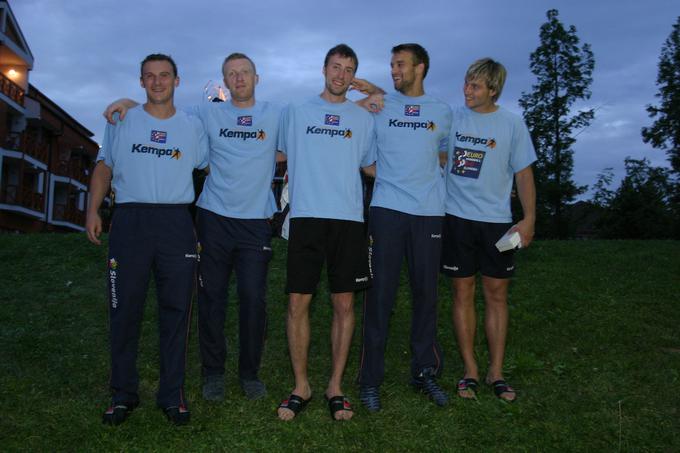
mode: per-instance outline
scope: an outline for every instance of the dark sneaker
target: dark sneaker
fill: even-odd
[[[205,400],[212,401],[224,401],[225,391],[224,375],[211,375],[203,378],[202,396]]]
[[[239,379],[240,386],[244,393],[247,399],[251,400],[255,400],[260,399],[265,397],[267,393],[266,387],[264,383],[258,379],[251,380],[245,379]]]
[[[178,406],[170,407],[164,409],[164,413],[170,422],[177,426],[180,426],[188,424],[190,417],[190,413],[186,406],[182,404]]]
[[[377,412],[381,410],[381,405],[380,398],[379,387],[375,386],[362,386],[360,389],[360,400],[369,412]]]
[[[119,425],[125,421],[134,409],[138,406],[138,402],[133,403],[127,403],[113,404],[107,409],[103,415],[103,423],[114,426]]]
[[[436,382],[434,370],[430,368],[423,370],[418,376],[412,380],[412,384],[416,390],[421,392],[434,401],[437,406],[443,406],[447,405],[449,397],[446,393]]]

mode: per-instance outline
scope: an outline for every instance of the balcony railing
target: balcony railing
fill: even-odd
[[[65,204],[61,203],[55,203],[53,210],[53,219],[63,221],[69,222],[73,224],[84,226],[85,222],[85,213],[77,209],[74,202],[69,202]]]
[[[49,150],[48,144],[38,139],[35,135],[24,132],[25,133],[18,133],[14,132],[7,135],[2,143],[4,148],[21,152],[31,156],[43,163],[47,163]]]
[[[5,185],[0,192],[0,202],[7,204],[18,205],[35,211],[42,212],[43,210],[43,195],[34,191],[29,187],[19,187],[15,185]]]
[[[76,180],[85,185],[89,184],[89,177],[86,166],[84,164],[81,159],[76,158],[69,160],[59,160],[57,164],[55,174],[67,177],[71,179]]]
[[[24,106],[24,97],[25,93],[23,89],[18,85],[11,81],[8,77],[1,73],[0,74],[0,92],[1,92],[8,97],[13,100],[19,105]]]

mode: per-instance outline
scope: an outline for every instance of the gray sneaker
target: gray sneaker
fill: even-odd
[[[256,400],[265,397],[267,393],[265,384],[257,378],[253,380],[244,379],[240,378],[239,380],[241,388],[245,394],[246,398],[250,400]]]
[[[210,376],[205,376],[203,379],[202,395],[205,400],[218,402],[224,400],[225,390],[224,375],[212,375]]]

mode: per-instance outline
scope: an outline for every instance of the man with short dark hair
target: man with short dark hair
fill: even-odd
[[[435,380],[441,370],[442,354],[437,339],[437,285],[441,243],[441,230],[444,211],[444,181],[440,164],[441,154],[445,155],[451,119],[451,110],[447,104],[426,94],[423,83],[429,68],[429,55],[423,47],[413,42],[396,46],[392,50],[391,71],[395,92],[384,96],[384,109],[375,116],[377,148],[376,176],[369,218],[369,235],[373,281],[364,305],[363,340],[359,377],[361,401],[370,412],[381,410],[379,387],[384,379],[384,359],[390,319],[397,293],[402,263],[406,257],[412,296],[411,361],[412,385],[440,406],[447,404],[448,397]],[[355,87],[366,94],[374,94],[382,90],[365,81],[357,79]]]
[[[514,272],[513,250],[501,251],[494,245],[508,231],[519,233],[521,247],[528,247],[533,238],[535,219],[535,189],[531,164],[537,159],[528,130],[522,118],[496,105],[507,76],[503,65],[487,57],[474,62],[466,73],[464,86],[465,106],[455,112],[451,131],[448,161],[446,168],[447,189],[442,272],[452,278],[453,300],[452,313],[460,354],[464,364],[464,374],[457,384],[458,395],[463,398],[475,398],[478,387],[479,372],[474,353],[476,319],[474,299],[476,274],[481,272],[485,306],[485,329],[489,352],[489,366],[485,381],[492,386],[495,395],[505,401],[515,401],[515,390],[504,379],[503,368],[508,322],[507,294],[510,279]],[[510,203],[514,178],[524,217],[513,227]]]
[[[310,339],[309,308],[324,262],[326,262],[333,309],[333,320],[331,333],[332,359],[331,375],[325,393],[333,420],[348,420],[353,414],[349,401],[342,392],[341,385],[354,328],[353,293],[367,287],[370,283],[366,242],[363,225],[363,208],[360,169],[372,167],[374,159],[373,120],[369,113],[345,98],[358,66],[358,60],[353,50],[342,43],[327,53],[324,63],[325,86],[320,96],[290,105],[283,117],[279,149],[287,154],[290,202],[290,230],[287,269],[287,291],[290,295],[287,320],[287,335],[295,383],[293,391],[279,406],[278,415],[281,420],[291,420],[304,409],[312,396],[307,370],[308,351]]]
[[[110,230],[108,263],[112,403],[103,416],[103,423],[114,425],[122,423],[139,403],[139,380],[136,364],[138,342],[150,271],[155,275],[159,312],[160,356],[160,381],[156,402],[171,422],[177,425],[188,424],[189,414],[184,388],[186,351],[193,287],[197,258],[197,245],[188,206],[194,199],[192,169],[207,167],[207,139],[199,120],[174,109],[174,90],[179,84],[175,62],[164,54],[151,54],[142,61],[140,83],[146,92],[146,103],[129,111],[125,122],[107,126],[105,136],[92,177],[86,229],[90,241],[98,245],[103,225],[97,211],[111,184],[115,197],[116,205]]]

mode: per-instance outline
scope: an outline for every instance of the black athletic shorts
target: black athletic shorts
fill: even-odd
[[[442,273],[452,277],[461,278],[473,276],[479,271],[482,275],[495,278],[511,278],[514,272],[514,249],[500,253],[494,245],[511,227],[513,223],[493,223],[469,220],[446,214],[443,231]]]
[[[363,222],[318,218],[291,218],[290,223],[287,262],[287,276],[286,293],[310,294],[314,292],[319,281],[324,261],[326,262],[330,293],[353,292],[367,288],[370,284],[367,241]]]

